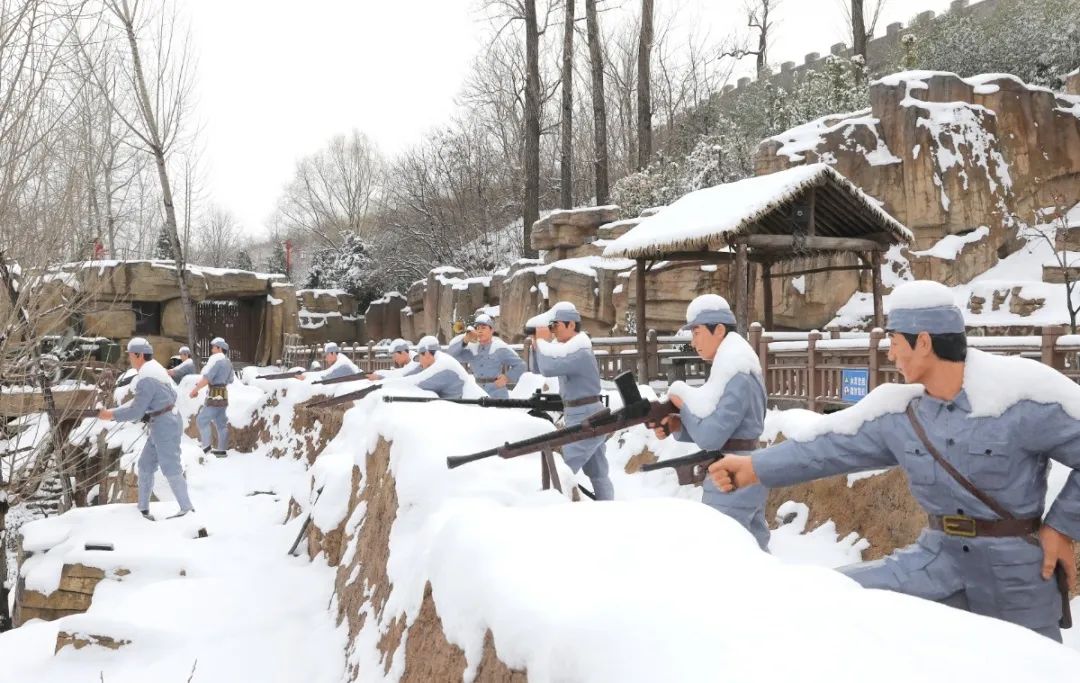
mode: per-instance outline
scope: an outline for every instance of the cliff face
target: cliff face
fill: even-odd
[[[1019,247],[1018,228],[1035,222],[1035,210],[1054,204],[1071,206],[1080,200],[1080,98],[1028,85],[1009,75],[994,74],[962,79],[952,73],[910,72],[891,75],[871,85],[869,110],[826,117],[795,128],[761,143],[754,164],[759,175],[806,163],[827,162],[884,204],[884,208],[914,231],[916,239],[911,251],[897,257],[889,267],[897,271],[909,267],[914,276],[934,279],[950,285],[964,284]],[[803,326],[823,324],[811,311],[839,308],[856,290],[856,279],[810,274],[799,288],[777,282],[778,322]],[[827,292],[829,300],[804,309],[798,291]]]

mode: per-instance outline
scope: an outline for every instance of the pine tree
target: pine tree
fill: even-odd
[[[250,271],[254,270],[254,265],[250,255],[246,250],[238,250],[230,261],[230,267],[236,269]]]
[[[313,257],[306,286],[314,288],[329,288],[345,290],[357,298],[358,307],[365,308],[370,301],[378,296],[382,284],[378,275],[378,269],[367,244],[358,235],[348,234],[341,247],[328,247],[318,250]]]
[[[287,265],[286,260],[286,256],[283,242],[279,241],[275,241],[274,248],[270,257],[266,262],[264,270],[268,273],[285,274]]]
[[[161,230],[155,245],[154,254],[154,258],[164,260],[176,260],[172,248],[171,242],[166,231]]]

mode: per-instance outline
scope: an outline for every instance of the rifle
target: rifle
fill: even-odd
[[[644,472],[670,468],[675,469],[679,485],[700,485],[708,475],[708,469],[710,465],[723,457],[722,451],[703,450],[688,455],[647,464],[641,466],[640,471]]]
[[[564,408],[562,398],[557,394],[544,394],[538,390],[527,399],[500,399],[486,396],[474,399],[441,399],[429,397],[403,396],[384,396],[383,401],[389,403],[395,402],[410,403],[424,403],[439,400],[465,405],[476,405],[481,407],[500,408],[519,408],[531,410],[562,412]]]
[[[257,376],[256,379],[265,380],[273,380],[294,378],[301,374],[304,374],[305,371],[300,370],[288,372]]]
[[[464,464],[497,455],[503,458],[511,458],[580,441],[598,436],[605,435],[643,423],[658,423],[665,417],[679,410],[669,402],[655,402],[642,398],[633,373],[626,371],[617,376],[614,381],[625,407],[615,411],[605,408],[586,418],[582,423],[546,434],[467,455],[447,457],[447,467],[452,469]]]
[[[132,382],[137,375],[137,373],[133,373],[122,378],[117,381],[114,388],[120,388],[126,386]]]
[[[53,408],[46,411],[52,417],[61,420],[80,420],[86,418],[96,418],[101,410],[97,409],[69,410],[59,409]]]
[[[381,388],[382,384],[374,384],[362,389],[337,396],[310,403],[305,408],[327,407],[355,400],[358,400]]]
[[[338,377],[313,381],[312,384],[327,385],[341,383],[366,379],[367,373],[357,372]]]

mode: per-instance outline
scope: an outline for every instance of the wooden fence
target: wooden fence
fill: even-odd
[[[869,333],[845,332],[766,332],[756,323],[751,326],[747,341],[757,350],[763,370],[763,377],[771,405],[823,411],[851,405],[861,395],[883,383],[903,381],[898,371],[887,359],[889,341],[880,329]],[[1041,334],[1033,336],[968,336],[969,347],[997,354],[1026,356],[1055,368],[1075,381],[1080,381],[1080,335],[1066,335],[1064,327],[1042,328]],[[661,385],[679,379],[694,383],[704,381],[709,367],[690,349],[688,336],[661,336],[650,330],[647,336],[646,353],[648,380]],[[637,372],[638,354],[635,337],[596,337],[592,341],[601,376],[609,381],[624,371]],[[362,369],[369,372],[393,366],[386,346],[369,345],[346,345],[341,348]],[[321,346],[286,346],[287,365],[308,365],[312,359],[321,358]],[[527,342],[510,346],[528,363],[532,348]]]

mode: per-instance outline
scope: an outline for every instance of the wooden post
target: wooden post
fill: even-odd
[[[367,372],[370,373],[374,372],[374,344],[375,344],[374,340],[369,340],[367,345],[366,362],[367,368]]]
[[[1057,352],[1056,346],[1059,337],[1064,336],[1066,329],[1064,326],[1047,326],[1042,329],[1041,350],[1041,357],[1040,359],[1042,363],[1060,371],[1064,370],[1063,356]]]
[[[884,333],[880,328],[876,328],[871,331],[869,339],[868,356],[868,391],[872,390],[882,383],[882,378],[880,377],[881,355],[879,348],[881,342],[884,337]]]
[[[877,251],[871,251],[870,258],[872,277],[873,305],[874,309],[874,327],[880,328],[884,326],[884,322],[882,298],[881,266],[881,254]]]
[[[635,327],[637,339],[637,374],[639,383],[645,383],[649,382],[647,358],[647,334],[645,300],[646,296],[645,259],[639,257],[636,261],[636,290]]]
[[[771,263],[761,263],[762,272],[763,302],[764,311],[763,316],[765,328],[770,331],[774,329],[773,302],[773,295],[771,281]]]
[[[769,345],[774,339],[768,334],[762,334],[759,339],[759,343],[756,349],[757,351],[762,370],[763,381],[765,388],[767,398],[772,395],[775,391],[769,369]]]
[[[814,329],[808,336],[807,343],[807,404],[808,410],[814,411],[818,411],[818,397],[817,356],[816,343],[821,337],[821,333]]]
[[[749,311],[747,298],[748,294],[748,253],[746,241],[741,241],[737,244],[736,259],[735,287],[736,307],[736,320],[738,328],[743,331],[747,330],[749,326]]]
[[[651,380],[659,377],[658,335],[655,329],[649,329],[647,332],[646,349],[647,356],[646,357],[647,374],[645,375],[643,383],[646,383]]]
[[[532,337],[526,337],[522,343],[523,347],[522,351],[523,359],[527,372],[534,372],[533,366],[531,361],[533,340]]]

